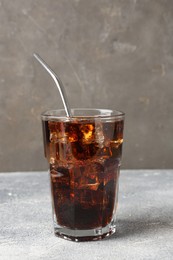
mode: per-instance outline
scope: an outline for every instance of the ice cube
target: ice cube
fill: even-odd
[[[96,162],[87,162],[86,165],[81,168],[81,176],[78,175],[78,188],[80,189],[84,189],[97,190],[99,185],[100,185],[100,181],[99,180],[103,173],[104,169],[102,165]]]
[[[114,138],[112,139],[119,140],[117,139],[122,139],[123,137],[123,130],[124,122],[122,121],[117,121],[115,124]]]
[[[122,152],[122,148],[123,140],[121,137],[120,139],[114,140],[111,141],[110,144],[111,149],[113,157],[120,158],[121,158]]]
[[[110,141],[110,144],[112,148],[117,148],[123,143],[123,139],[122,138],[118,138],[120,139]]]
[[[94,140],[94,134],[95,128],[93,124],[81,124],[80,129],[80,130],[82,134],[82,142],[86,144],[89,144],[93,142]]]
[[[58,136],[57,132],[51,132],[50,135],[50,141],[51,143],[55,143],[58,142]]]
[[[48,159],[49,157],[49,162],[50,164],[54,164],[56,159],[56,145],[54,143],[50,143],[49,146],[49,154]]]
[[[67,186],[68,186],[70,181],[70,177],[69,170],[67,168],[63,167],[51,167],[50,171],[51,175],[52,182],[58,182],[58,184],[63,185],[60,187]]]
[[[98,150],[97,155],[99,160],[102,161],[103,161],[111,156],[112,156],[112,152],[110,147],[108,146],[104,146],[104,147]]]
[[[55,143],[59,142],[66,143],[67,141],[67,133],[65,131],[65,127],[64,123],[60,122],[49,121],[49,125],[50,135],[49,140],[50,138],[50,142]]]
[[[51,165],[54,165],[56,160],[55,161],[55,157],[51,156],[49,161]]]
[[[70,142],[74,142],[78,141],[78,137],[79,129],[78,124],[71,123],[68,125],[67,123],[66,129],[66,133],[68,137],[68,141]]]
[[[116,179],[118,176],[119,168],[120,164],[120,160],[119,160],[115,158],[110,158],[106,160],[105,159],[104,165],[105,179],[105,183],[106,183],[112,179]]]
[[[107,122],[103,123],[103,132],[105,136],[106,137],[111,140],[113,139],[115,128],[115,123],[110,122]]]
[[[56,172],[57,170],[57,176],[59,177],[63,177],[61,176],[65,177],[69,177],[69,170],[67,168],[63,167],[57,167]]]
[[[95,125],[95,140],[97,143],[99,148],[103,148],[104,144],[105,137],[104,136],[103,130],[103,126],[101,122],[96,122]]]
[[[75,142],[71,144],[71,150],[73,155],[75,159],[80,160],[86,160],[90,159],[96,155],[98,148],[96,144],[96,143],[92,142],[94,143],[89,143],[89,144],[81,142]]]

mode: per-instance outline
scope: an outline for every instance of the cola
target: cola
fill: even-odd
[[[45,154],[50,166],[50,176],[52,199],[53,204],[54,220],[58,226],[74,230],[88,230],[105,227],[112,221],[115,214],[117,204],[119,172],[121,160],[123,137],[123,130],[124,122],[122,118],[110,120],[104,120],[88,118],[68,120],[64,120],[51,118],[47,118],[42,121],[43,125],[44,146]]]

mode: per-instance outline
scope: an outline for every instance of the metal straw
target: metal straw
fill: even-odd
[[[69,106],[69,105],[65,91],[64,87],[61,81],[56,74],[47,64],[38,54],[34,53],[33,55],[37,60],[46,70],[51,76],[53,79],[58,89],[64,106],[67,117],[71,117],[72,116],[71,114],[71,110]]]

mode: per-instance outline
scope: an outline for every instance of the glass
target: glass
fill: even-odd
[[[65,110],[54,110],[48,111],[42,114],[43,135],[45,156],[49,162],[50,168],[50,178],[52,199],[53,217],[55,235],[67,239],[75,241],[80,241],[99,240],[114,233],[116,229],[116,211],[118,200],[118,189],[119,173],[121,161],[123,138],[124,113],[117,111],[102,109],[72,109],[73,116],[69,118],[65,115]]]

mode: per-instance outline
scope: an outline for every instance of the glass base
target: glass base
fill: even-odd
[[[115,221],[113,221],[105,227],[101,228],[101,227],[93,229],[87,230],[78,230],[76,229],[74,230],[63,227],[57,226],[58,225],[54,226],[54,228],[55,236],[60,237],[64,239],[77,242],[94,241],[101,240],[105,238],[110,236],[116,232],[116,228]]]

